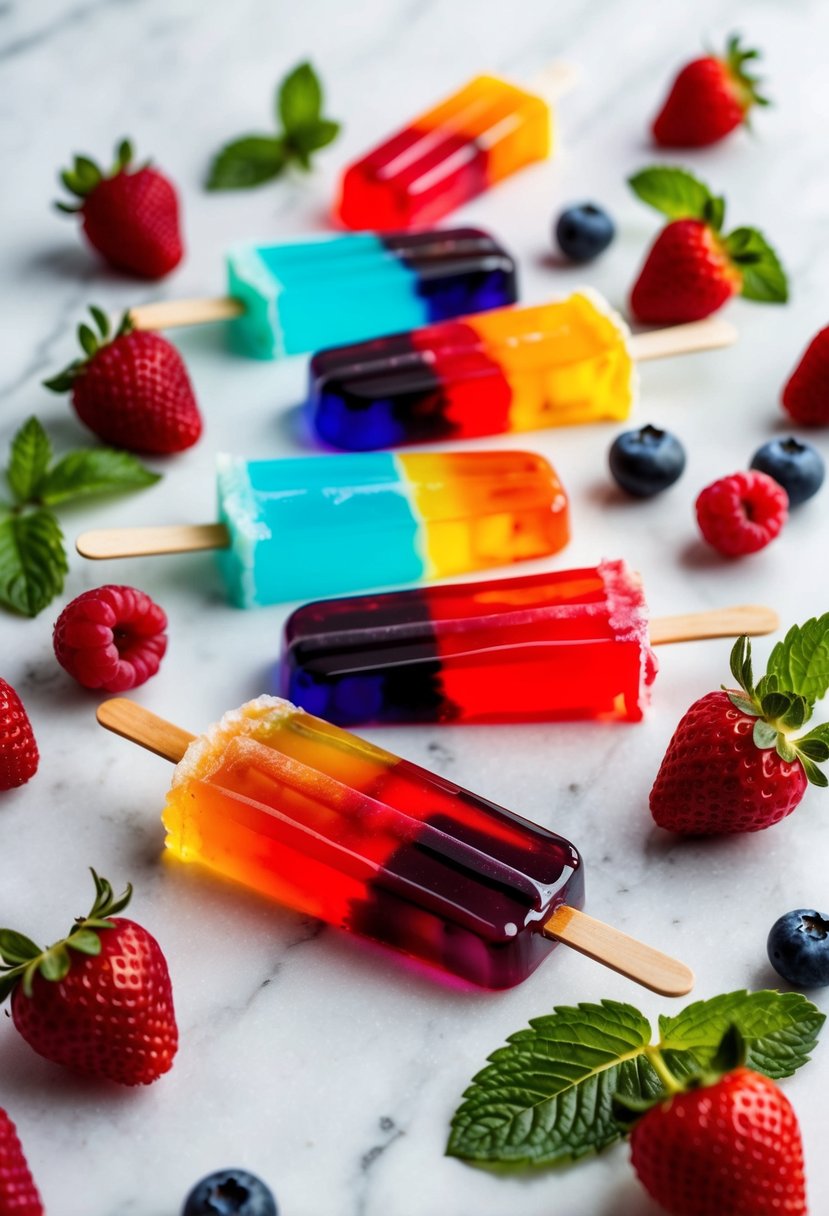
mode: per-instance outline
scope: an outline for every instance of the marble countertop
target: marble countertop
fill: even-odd
[[[111,309],[149,299],[220,293],[223,247],[243,237],[278,238],[322,228],[339,168],[378,136],[484,67],[525,80],[556,56],[581,66],[582,83],[560,106],[560,153],[456,214],[493,230],[520,257],[523,299],[536,302],[588,281],[620,307],[658,220],[627,192],[624,177],[653,159],[645,129],[675,64],[736,28],[765,49],[769,91],[779,104],[757,116],[755,133],[681,159],[728,196],[731,222],[757,224],[779,248],[792,280],[787,308],[735,303],[726,310],[742,335],[734,349],[644,366],[637,419],[670,426],[687,444],[688,470],[672,492],[651,502],[624,501],[608,481],[605,452],[618,427],[598,425],[481,444],[534,448],[553,459],[571,496],[575,534],[558,567],[621,555],[642,572],[652,611],[663,614],[733,603],[768,602],[788,624],[826,610],[827,491],[795,513],[780,541],[746,562],[726,563],[698,542],[691,505],[700,487],[745,465],[760,442],[784,430],[778,390],[807,340],[827,319],[829,161],[824,154],[829,102],[825,63],[829,10],[817,0],[702,0],[651,5],[644,0],[526,0],[510,13],[500,0],[402,0],[201,3],[197,0],[11,0],[0,5],[1,141],[3,155],[0,434],[3,450],[22,419],[36,412],[61,451],[89,440],[65,403],[39,385],[74,355],[74,328],[90,300]],[[198,873],[162,865],[160,812],[170,768],[94,725],[95,696],[83,692],[54,664],[50,632],[60,604],[100,582],[130,582],[154,596],[170,614],[170,648],[159,675],[137,693],[143,704],[193,730],[271,686],[281,624],[290,606],[244,615],[226,605],[209,555],[90,565],[73,554],[63,599],[31,622],[0,615],[0,671],[24,697],[43,753],[37,779],[0,801],[0,921],[52,941],[68,916],[87,907],[89,864],[119,883],[135,881],[134,913],[163,943],[174,981],[182,1047],[172,1074],[144,1092],[83,1083],[33,1056],[5,1018],[0,1021],[0,1104],[14,1115],[52,1216],[174,1216],[195,1179],[227,1163],[245,1164],[271,1181],[285,1216],[550,1216],[653,1216],[620,1148],[572,1169],[508,1180],[443,1157],[449,1119],[467,1082],[506,1035],[557,1004],[612,998],[632,1001],[653,1018],[669,1004],[563,948],[518,990],[479,997],[441,989],[384,954]],[[664,647],[652,711],[644,724],[382,730],[370,737],[575,840],[586,857],[589,911],[678,954],[698,971],[697,997],[775,982],[765,960],[765,935],[776,916],[795,906],[826,906],[829,801],[815,789],[786,823],[752,838],[676,842],[652,827],[646,797],[671,732],[690,702],[726,677],[728,642]],[[232,358],[213,329],[178,336],[206,419],[206,435],[194,450],[162,466],[165,480],[148,492],[63,511],[66,536],[97,525],[212,520],[215,451],[280,455],[305,451],[295,417],[306,377],[303,358],[272,366]],[[127,133],[177,180],[182,193],[188,258],[159,289],[102,270],[68,222],[51,211],[56,169],[81,149],[106,160],[115,139]],[[302,58],[311,57],[326,83],[329,113],[347,124],[314,173],[244,194],[206,195],[201,186],[210,154],[226,139],[268,123],[275,80]],[[618,219],[619,237],[604,259],[582,272],[558,266],[549,251],[550,218],[567,200],[599,199]],[[813,1212],[829,1210],[829,1160],[823,1150],[827,1048],[784,1087],[801,1115]]]

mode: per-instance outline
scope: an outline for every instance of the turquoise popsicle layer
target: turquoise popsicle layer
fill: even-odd
[[[218,553],[231,600],[242,608],[289,600],[315,598],[335,591],[345,593],[368,587],[415,581],[424,576],[421,527],[409,496],[408,483],[395,457],[387,452],[353,456],[311,457],[256,461],[220,455],[218,463],[219,518],[230,529],[231,547]]]
[[[418,277],[371,232],[275,246],[238,246],[228,252],[228,293],[245,304],[245,312],[230,325],[233,344],[245,354],[270,359],[353,341],[373,335],[418,327],[429,321],[428,303],[417,294]]]

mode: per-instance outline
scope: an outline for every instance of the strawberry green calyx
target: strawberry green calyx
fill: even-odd
[[[54,377],[43,381],[43,386],[57,393],[70,391],[76,379],[103,346],[131,332],[134,328],[129,312],[125,312],[117,329],[113,334],[109,319],[103,310],[91,304],[90,312],[98,332],[88,324],[82,322],[77,329],[78,339],[85,356],[75,360]]]
[[[77,919],[65,938],[44,949],[14,930],[0,928],[0,1005],[20,982],[26,997],[31,997],[34,978],[38,974],[47,981],[56,982],[63,980],[71,968],[70,950],[96,957],[101,951],[100,933],[116,926],[110,918],[125,910],[132,896],[132,885],[128,884],[123,894],[117,898],[110,883],[91,869],[95,887],[95,900],[88,915]]]
[[[722,232],[725,215],[725,201],[723,197],[714,195],[707,185],[682,168],[670,166],[656,165],[641,170],[627,180],[637,197],[673,221],[691,218],[704,223],[716,237],[724,255],[740,281],[740,295],[759,302],[784,303],[788,298],[788,285],[786,275],[775,251],[757,229],[741,226],[727,235]]]
[[[614,1118],[627,1129],[650,1110],[663,1104],[674,1096],[714,1085],[724,1076],[745,1064],[747,1052],[745,1040],[737,1025],[732,1023],[725,1031],[713,1057],[705,1068],[683,1073],[679,1078],[671,1070],[660,1047],[647,1047],[645,1054],[649,1063],[659,1078],[664,1088],[663,1092],[648,1096],[636,1096],[620,1093],[613,1094],[612,1107]]]
[[[58,210],[68,214],[73,214],[82,210],[84,201],[101,182],[129,170],[134,156],[133,145],[129,139],[123,139],[118,144],[114,163],[108,172],[104,172],[95,161],[83,155],[75,155],[72,167],[59,173],[60,180],[67,190],[80,201],[76,202],[56,201],[55,205]]]
[[[741,46],[741,35],[733,34],[728,39],[725,54],[719,57],[724,64],[738,96],[741,105],[745,114],[753,105],[766,106],[771,104],[770,100],[758,91],[762,86],[762,80],[748,70],[762,54],[756,49],[746,49]]]
[[[818,765],[829,759],[829,725],[818,725],[802,735],[796,734],[811,717],[815,702],[823,697],[829,687],[829,613],[791,629],[784,640],[775,647],[770,657],[766,673],[754,686],[750,642],[746,636],[739,637],[733,648],[730,663],[732,673],[741,691],[724,688],[732,704],[743,713],[754,719],[753,740],[759,750],[774,749],[785,763],[799,761],[809,782],[822,787],[829,785],[829,781]]]

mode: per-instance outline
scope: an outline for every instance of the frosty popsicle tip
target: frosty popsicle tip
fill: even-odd
[[[263,696],[231,712],[198,739],[123,697],[104,702],[98,709],[99,724],[178,764],[164,813],[168,848],[183,861],[194,861],[294,908],[383,943],[478,986],[499,990],[523,981],[559,940],[660,994],[681,996],[691,988],[694,976],[685,965],[579,912],[583,897],[582,862],[576,849],[561,837],[276,698]]]

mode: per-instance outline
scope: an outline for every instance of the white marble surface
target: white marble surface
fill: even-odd
[[[265,0],[8,0],[0,6],[2,197],[1,439],[3,448],[23,417],[37,412],[62,449],[88,438],[65,404],[39,385],[74,354],[73,329],[90,299],[113,309],[160,293],[106,272],[49,206],[57,169],[74,149],[106,158],[114,139],[128,132],[176,178],[183,196],[188,259],[160,290],[171,297],[221,291],[221,248],[242,236],[275,238],[322,227],[337,170],[378,135],[483,67],[526,79],[554,55],[582,65],[583,83],[560,107],[561,154],[457,214],[493,229],[521,258],[524,299],[541,301],[587,279],[620,305],[658,220],[628,195],[623,178],[653,158],[644,133],[671,68],[701,43],[739,28],[764,48],[775,108],[757,116],[755,138],[740,134],[716,149],[682,158],[729,196],[731,220],[760,225],[779,248],[793,281],[789,307],[731,305],[742,339],[734,350],[645,367],[638,419],[671,426],[688,445],[688,471],[672,492],[649,504],[621,501],[604,471],[613,426],[531,435],[504,446],[531,446],[553,457],[572,496],[574,539],[559,566],[622,554],[643,572],[652,609],[663,613],[749,600],[772,603],[787,623],[827,609],[825,550],[829,493],[798,511],[777,544],[745,563],[726,564],[698,543],[691,504],[702,484],[745,465],[757,445],[783,428],[778,389],[807,338],[827,320],[829,163],[824,152],[829,103],[825,64],[829,11],[816,0],[702,0],[651,5],[642,0],[527,0],[512,8],[497,0],[308,0],[295,4]],[[562,948],[526,985],[503,995],[466,996],[431,985],[382,954],[199,874],[161,865],[159,811],[169,774],[164,762],[103,733],[94,723],[95,700],[56,668],[49,639],[59,603],[32,622],[0,615],[0,670],[25,697],[43,752],[37,779],[0,803],[0,920],[50,940],[88,901],[86,865],[138,886],[133,913],[162,939],[174,979],[182,1043],[173,1073],[145,1092],[80,1083],[30,1054],[5,1017],[0,1024],[0,1102],[17,1120],[52,1216],[174,1216],[191,1182],[214,1167],[238,1161],[271,1180],[285,1216],[549,1216],[649,1216],[622,1147],[569,1171],[503,1180],[442,1157],[449,1119],[466,1082],[507,1034],[555,1004],[611,997],[633,1001],[654,1017],[666,1004]],[[727,642],[664,649],[652,716],[642,725],[376,731],[387,745],[573,838],[586,856],[589,910],[674,951],[698,969],[698,996],[771,983],[763,945],[771,920],[792,906],[825,905],[829,798],[811,790],[793,819],[756,838],[677,843],[651,827],[646,795],[672,729],[686,706],[727,674]],[[145,704],[193,730],[268,686],[285,608],[245,616],[226,606],[209,557],[87,565],[74,555],[62,602],[101,581],[130,581],[160,600],[170,615],[170,650],[159,675],[138,694]],[[273,366],[232,359],[208,330],[180,336],[208,426],[197,449],[164,466],[165,481],[145,494],[64,511],[66,534],[105,524],[212,519],[214,451],[285,454],[304,450],[291,411],[304,389],[304,360]],[[314,174],[245,194],[208,196],[200,187],[210,153],[227,138],[267,122],[276,77],[310,55],[327,83],[329,112],[347,125]],[[548,253],[549,218],[566,200],[597,198],[617,216],[621,235],[607,255],[585,274],[555,266]],[[813,1213],[829,1208],[829,1162],[823,1149],[826,1047],[786,1088],[802,1117]]]

